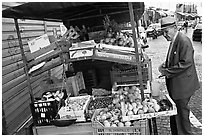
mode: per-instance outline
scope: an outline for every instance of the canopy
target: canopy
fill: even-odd
[[[110,19],[114,19],[116,22],[120,23],[129,22],[130,18],[128,4],[127,2],[30,2],[24,4],[6,9],[2,11],[2,17],[8,18],[25,19],[37,20],[54,21],[68,21],[70,25],[76,25],[97,26],[102,25],[105,14],[106,15],[110,16]],[[138,20],[142,15],[144,11],[144,2],[133,2],[133,9],[136,16],[135,21],[136,19]]]

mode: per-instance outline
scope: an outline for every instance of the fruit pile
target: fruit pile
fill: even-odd
[[[66,111],[79,111],[84,109],[84,106],[89,98],[89,96],[86,96],[82,97],[78,98],[80,97],[71,97],[71,98],[66,100]]]
[[[95,118],[95,120],[99,121],[103,126],[108,127],[129,127],[138,125],[138,122],[140,121],[127,121],[123,122],[122,119],[121,111],[118,109],[111,110],[109,109],[102,109]]]
[[[99,98],[94,98],[94,99],[90,101],[88,108],[88,110],[100,109],[101,108],[107,108],[110,104],[111,106],[113,98],[111,97],[103,97]]]
[[[131,36],[129,36],[129,34],[118,32],[117,33],[117,34],[112,33],[114,32],[108,32],[104,39],[101,39],[100,43],[112,45],[127,47],[133,47],[133,41]]]
[[[158,102],[158,101],[152,98],[147,97],[142,101],[139,88],[135,86],[126,86],[124,87],[113,87],[113,88],[115,95],[115,99],[113,100],[113,104],[114,102],[117,104],[122,104],[122,112],[124,116],[128,116],[141,114],[158,112],[159,111],[163,111],[168,110],[170,109],[170,105],[167,100],[164,99]]]

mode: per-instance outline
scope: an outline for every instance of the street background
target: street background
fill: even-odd
[[[161,90],[165,90],[166,91],[165,81],[164,80],[158,79],[158,77],[160,74],[158,70],[159,65],[165,61],[169,43],[163,36],[160,36],[156,39],[148,38],[148,42],[149,48],[146,49],[145,52],[149,57],[152,61],[152,70],[153,80],[157,81],[161,83]],[[201,124],[202,122],[202,44],[203,43],[199,42],[192,41],[193,45],[194,49],[194,58],[196,66],[196,68],[199,80],[201,85],[201,89],[197,90],[193,96],[192,97],[189,103],[189,106],[192,112],[199,121]],[[163,135],[167,135],[171,134],[169,121],[169,117],[159,117],[161,118],[157,118],[157,122],[158,134]],[[202,134],[202,130],[193,126],[192,125],[192,130],[194,135],[200,135]],[[192,28],[189,28],[187,33],[186,35],[192,40],[192,36],[193,30]],[[184,34],[186,33],[184,32],[183,32]]]

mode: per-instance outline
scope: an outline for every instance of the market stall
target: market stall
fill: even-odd
[[[113,135],[141,135],[152,134],[152,127],[156,129],[155,117],[174,115],[176,114],[176,108],[174,103],[168,95],[161,100],[156,100],[151,97],[151,60],[140,50],[138,41],[136,37],[134,17],[138,20],[144,11],[144,3],[140,2],[130,3],[110,3],[106,2],[76,3],[78,2],[66,3],[59,2],[53,3],[31,3],[7,9],[2,12],[3,17],[15,18],[15,22],[20,46],[29,88],[29,92],[31,99],[31,110],[33,115],[34,125],[33,130],[35,134],[90,134]],[[134,45],[132,48],[109,44],[100,43],[96,43],[92,40],[83,42],[71,43],[71,38],[76,36],[75,30],[70,29],[58,40],[43,48],[28,55],[24,54],[22,42],[17,19],[30,19],[63,21],[68,20],[68,25],[95,25],[102,20],[105,15],[109,15],[118,22],[131,21],[133,36],[133,41]],[[63,78],[59,87],[56,92],[47,92],[41,100],[35,101],[30,84],[30,77],[33,77],[59,65],[63,65]],[[82,89],[78,88],[75,90],[72,97],[67,88],[67,81],[77,73],[81,73],[85,84]],[[29,70],[34,66],[43,62],[47,62],[40,69],[29,73]],[[67,70],[73,72],[71,77],[66,75]],[[68,91],[68,96],[63,96],[67,93],[61,92],[64,90]],[[76,83],[71,86],[79,86]],[[152,120],[154,127],[150,122]],[[123,15],[123,19],[119,18]],[[153,134],[157,134],[155,130]]]

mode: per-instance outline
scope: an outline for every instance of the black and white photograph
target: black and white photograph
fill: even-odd
[[[135,0],[90,1],[86,0],[78,1],[8,1],[2,0],[2,18],[1,35],[2,49],[1,53],[2,77],[2,92],[1,96],[2,110],[2,135],[113,135],[203,135],[202,128],[203,123],[202,118],[202,42],[202,30],[203,2],[198,0],[183,0],[179,1],[173,0],[159,1],[153,0]]]

